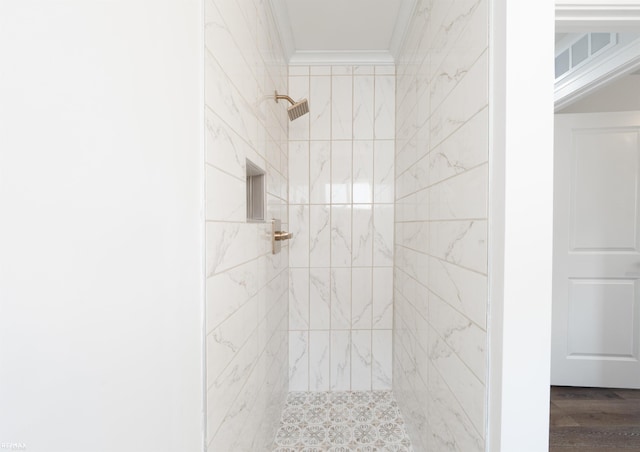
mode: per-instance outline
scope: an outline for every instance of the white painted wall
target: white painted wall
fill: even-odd
[[[556,113],[587,113],[604,112],[635,111],[640,110],[640,75],[628,75],[617,80],[599,89],[593,93],[561,110]]]
[[[202,318],[203,294],[203,174],[202,18],[200,1],[112,0],[108,2],[13,0],[0,2],[0,319],[0,443],[24,443],[28,452],[201,451],[203,446]]]
[[[539,452],[548,450],[549,426],[549,363],[550,357],[553,182],[553,60],[548,56],[552,54],[554,34],[554,6],[552,0],[537,2],[526,7],[516,0],[492,0],[490,47],[490,149],[489,304],[489,360],[488,451],[506,451]]]

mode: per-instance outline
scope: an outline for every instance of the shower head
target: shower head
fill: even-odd
[[[290,97],[286,95],[279,95],[276,90],[275,95],[275,100],[277,103],[279,99],[284,99],[289,101],[292,105],[288,109],[288,113],[290,121],[292,121],[309,112],[308,101],[306,98],[300,101],[296,102]]]

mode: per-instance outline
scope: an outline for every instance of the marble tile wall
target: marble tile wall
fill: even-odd
[[[289,226],[294,235],[290,245],[289,324],[289,386],[291,390],[312,391],[390,389],[392,376],[392,304],[394,205],[395,68],[391,66],[290,66],[289,71],[289,93],[294,98],[309,98],[310,114],[292,122],[289,128]]]
[[[288,373],[288,246],[278,255],[271,255],[270,223],[246,223],[245,158],[267,171],[267,218],[281,218],[287,228],[288,120],[284,104],[276,104],[272,97],[274,90],[285,92],[287,85],[287,68],[267,0],[206,0],[205,4],[206,196],[206,323],[207,445],[209,451],[270,451],[282,406],[286,398]]]
[[[487,269],[488,122],[488,0],[420,0],[397,65],[396,149],[395,170],[396,187],[394,292],[394,371],[393,389],[406,420],[415,450],[472,452],[483,451],[485,442]]]

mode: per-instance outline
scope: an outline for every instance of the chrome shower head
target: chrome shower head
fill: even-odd
[[[284,99],[289,101],[292,105],[288,109],[288,113],[290,121],[292,121],[300,117],[309,112],[308,101],[306,98],[296,102],[290,97],[286,95],[279,95],[276,90],[275,95],[275,100],[277,103],[279,99]]]

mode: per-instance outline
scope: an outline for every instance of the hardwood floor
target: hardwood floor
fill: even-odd
[[[582,452],[607,451],[640,451],[640,390],[596,388],[555,387],[551,388],[550,427],[550,452],[561,452],[578,451]]]

